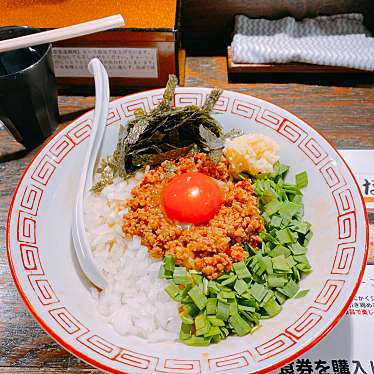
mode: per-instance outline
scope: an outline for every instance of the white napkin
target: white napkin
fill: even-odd
[[[234,63],[275,63],[300,62],[324,65],[341,66],[374,71],[374,38],[370,37],[370,33],[363,25],[363,16],[359,14],[346,14],[342,15],[317,17],[313,19],[306,19],[297,22],[294,18],[288,17],[279,20],[271,21],[263,19],[251,19],[243,15],[235,16],[235,34],[231,45]]]

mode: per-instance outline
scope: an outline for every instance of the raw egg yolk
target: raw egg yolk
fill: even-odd
[[[172,178],[165,187],[162,194],[162,201],[165,211],[169,218],[184,223],[200,224],[208,222],[219,211],[222,201],[222,193],[220,188],[213,178],[199,172],[187,172]]]

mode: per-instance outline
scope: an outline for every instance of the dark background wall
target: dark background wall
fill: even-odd
[[[374,0],[182,0],[182,15],[183,45],[189,55],[200,54],[206,55],[215,54],[226,54],[226,45],[230,44],[231,33],[233,29],[233,19],[235,14],[245,14],[250,17],[259,18],[278,19],[287,16],[292,16],[298,19],[320,15],[329,15],[343,13],[363,13],[365,17],[365,24],[374,32]]]

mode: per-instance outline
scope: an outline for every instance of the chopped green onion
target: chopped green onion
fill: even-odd
[[[217,310],[216,317],[222,320],[226,321],[228,318],[230,314],[230,308],[228,303],[220,300],[218,300],[217,306]]]
[[[272,191],[270,190],[265,190],[262,195],[261,197],[261,201],[263,204],[267,204],[268,203],[275,198],[275,197]]]
[[[166,255],[164,258],[164,264],[165,270],[169,271],[170,272],[174,272],[175,264],[175,257],[171,255]]]
[[[209,338],[194,336],[194,335],[189,338],[182,341],[184,342],[184,343],[191,346],[208,346],[210,343],[211,339]]]
[[[297,255],[293,256],[294,260],[298,263],[301,263],[309,265],[309,262],[307,258],[304,254],[300,255]]]
[[[296,195],[295,195],[292,200],[292,202],[296,203],[297,204],[301,204],[302,202],[302,195],[301,193]]]
[[[189,273],[192,275],[200,275],[203,273],[195,269],[191,269],[190,271],[189,269]]]
[[[258,307],[257,303],[253,297],[250,299],[243,299],[239,300],[239,304],[242,305],[248,306],[256,308]]]
[[[241,311],[241,315],[243,315],[247,320],[256,324],[257,326],[259,323],[259,322],[261,315],[257,313],[254,313],[246,311]]]
[[[173,279],[174,283],[179,285],[180,284],[186,285],[186,284],[190,283],[190,280],[187,271],[184,267],[175,267],[173,274]]]
[[[248,291],[248,284],[242,279],[238,279],[235,283],[234,288],[236,292],[240,295],[244,293],[247,289]]]
[[[296,265],[297,270],[298,269],[304,273],[308,273],[312,271],[312,269],[310,265],[308,265],[310,264],[300,263]]]
[[[201,274],[197,274],[193,273],[194,274],[191,274],[192,279],[195,285],[196,284],[201,284],[202,282],[203,276]]]
[[[202,313],[195,317],[195,324],[196,332],[196,336],[200,336],[205,334],[209,331],[210,327],[210,323],[203,313],[202,315]]]
[[[182,302],[184,303],[191,302],[193,302],[192,301],[188,295],[188,293],[192,287],[192,283],[185,285],[179,285],[179,287],[183,287],[181,291]]]
[[[216,335],[212,337],[212,341],[215,343],[217,343],[221,341],[222,340],[221,333],[218,335]]]
[[[282,218],[287,217],[293,217],[294,215],[302,210],[302,205],[298,204],[296,204],[293,202],[284,202],[279,210],[279,214]]]
[[[179,338],[183,341],[187,339],[191,338],[191,324],[186,324],[182,323],[180,330]]]
[[[238,310],[241,311],[255,312],[255,308],[253,307],[242,305],[239,304],[238,306]]]
[[[307,186],[308,184],[308,177],[306,172],[305,171],[296,175],[295,180],[296,178],[296,184],[299,189],[301,189]]]
[[[301,194],[300,190],[297,186],[293,185],[290,185],[286,183],[282,185],[282,192],[284,192],[289,200],[293,202],[293,197]]]
[[[290,254],[291,253],[289,249],[286,247],[282,245],[277,245],[269,254],[270,257],[276,257],[282,255],[283,255],[286,257],[288,257]]]
[[[208,286],[209,282],[207,278],[204,277],[202,283],[202,290],[205,295],[208,295]]]
[[[224,291],[221,291],[219,295],[221,299],[234,299],[236,295],[237,294],[233,291],[228,291],[222,290]]]
[[[272,258],[273,269],[275,273],[279,272],[286,273],[291,271],[291,269],[284,255],[282,255]]]
[[[158,273],[159,278],[164,279],[168,279],[172,278],[173,274],[174,273],[166,270],[164,265],[163,263],[160,267],[159,274]]]
[[[271,317],[273,317],[277,315],[282,309],[282,307],[275,301],[274,297],[273,297],[269,299],[263,307],[268,315]]]
[[[188,293],[188,294],[191,298],[197,307],[201,310],[203,310],[207,303],[207,298],[198,286],[194,286]]]
[[[251,331],[251,325],[246,322],[237,312],[236,314],[234,314],[229,318],[229,322],[233,327],[233,328],[235,331],[239,336],[243,336],[247,334]]]
[[[280,288],[278,288],[278,291],[282,293],[289,298],[291,298],[295,296],[299,289],[298,283],[297,285],[296,282],[291,279],[284,287]]]
[[[220,329],[218,326],[211,326],[209,330],[205,335],[204,333],[204,337],[213,337],[211,336],[219,335],[221,330]]]
[[[301,290],[293,297],[295,298],[299,298],[303,297],[308,294],[310,290],[308,289],[304,289],[306,290]]]
[[[284,228],[284,229],[277,231],[276,236],[281,244],[291,243],[293,242],[293,238],[289,228]]]
[[[267,279],[267,283],[270,288],[274,288],[283,287],[287,282],[287,278],[281,274],[270,274]]]
[[[253,300],[253,296],[251,292],[249,291],[251,290],[248,290],[246,291],[242,294],[240,296],[245,299],[249,300]]]
[[[301,278],[300,271],[296,266],[293,266],[292,269],[293,275],[293,279],[297,282],[299,282]]]
[[[220,282],[225,280],[229,278],[230,278],[231,275],[226,273],[227,274],[222,274],[221,276],[217,278],[217,281]]]
[[[281,307],[272,296],[263,306],[263,307],[269,316],[272,317],[276,315],[280,312],[282,308]]]
[[[251,278],[251,275],[248,269],[243,261],[239,262],[237,262],[233,264],[233,268],[239,279],[250,278]]]
[[[291,222],[291,218],[288,216],[284,216],[282,220],[282,226],[289,226],[290,222]],[[292,238],[291,231],[290,233],[290,234]]]
[[[254,283],[251,287],[250,291],[254,298],[259,302],[261,302],[265,296],[267,292],[267,289],[262,284]]]
[[[277,300],[279,303],[280,304],[282,305],[287,299],[287,297],[278,291],[276,291],[275,294],[275,296]]]
[[[223,327],[219,328],[221,329],[221,334],[223,337],[227,337],[229,334],[229,330],[227,328]]]
[[[267,290],[265,295],[260,304],[261,308],[264,304],[266,304],[268,300],[272,298],[274,295],[274,294],[271,290]]]
[[[192,325],[194,322],[194,318],[187,314],[181,314],[180,316],[182,323],[188,325]]]
[[[302,246],[299,242],[298,242],[291,244],[291,246],[290,247],[293,254],[294,255],[298,255],[307,253],[306,252],[306,248]]]
[[[183,308],[190,316],[194,317],[199,314],[199,310],[194,303],[184,303],[183,306]]]
[[[251,256],[256,254],[257,253],[255,249],[250,245],[247,243],[245,243],[244,246],[244,248]]]
[[[310,229],[310,223],[302,221],[303,222],[299,222],[292,226],[291,228],[299,233],[304,234],[305,236]]]
[[[295,261],[293,256],[290,256],[286,258],[288,264],[291,269],[294,265],[296,265],[297,262]]]
[[[211,325],[220,327],[225,326],[225,322],[221,319],[218,318],[214,316],[209,316],[208,314],[207,318],[208,320],[211,324]]]
[[[181,300],[182,304],[189,304],[193,303],[193,301],[189,295],[188,296],[188,291],[187,294],[187,295],[182,298]],[[184,294],[184,289],[183,292]]]
[[[179,287],[175,284],[171,282],[165,289],[165,290],[169,296],[173,299],[175,299],[180,295],[180,291]]]
[[[272,172],[271,178],[275,179],[278,177],[285,178],[286,174],[287,175],[289,168],[289,166],[282,164],[278,161],[273,165],[273,174]]]
[[[273,272],[273,268],[271,258],[266,256],[262,258],[263,261],[266,266],[266,271],[268,274],[272,274]]]
[[[313,235],[312,231],[309,231],[305,236],[304,242],[303,245],[306,246],[310,241]]]
[[[260,276],[264,273],[267,268],[267,264],[263,259],[263,257],[259,254],[257,254],[257,255],[253,257],[251,262],[249,265],[250,268],[255,275]]]
[[[208,288],[209,292],[216,294],[220,292],[220,288],[219,284],[215,281],[211,280],[209,280],[208,284]]]
[[[237,301],[232,301],[230,302],[229,303],[229,313],[230,315],[234,314],[238,312],[238,306],[236,302]]]
[[[235,275],[233,275],[229,277],[222,282],[221,281],[221,285],[229,285],[233,283],[234,283],[237,278],[237,276]]]
[[[216,314],[217,310],[217,298],[208,298],[206,306],[206,310],[208,315],[212,315]]]
[[[265,205],[264,209],[266,213],[270,216],[271,216],[279,211],[279,210],[282,206],[282,202],[279,201],[274,199],[275,200],[271,200],[268,204]]]
[[[282,217],[281,217],[278,215],[273,215],[271,219],[271,220],[270,224],[275,227],[277,227],[277,228],[281,226],[282,222]]]

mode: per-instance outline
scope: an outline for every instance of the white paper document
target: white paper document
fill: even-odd
[[[340,153],[344,158],[352,170],[361,189],[366,204],[366,208],[370,211],[374,211],[374,150],[339,150]]]
[[[53,56],[54,68],[56,77],[91,77],[87,67],[89,61],[95,57],[99,58],[105,67],[110,77],[137,78],[158,78],[158,65],[157,48],[98,48],[94,47],[86,48],[54,47],[52,51]]]
[[[374,265],[367,265],[363,281],[353,301],[348,310],[339,323],[323,340],[302,356],[282,368],[272,372],[272,374],[307,374],[311,373],[326,374],[374,374],[374,269]]]

